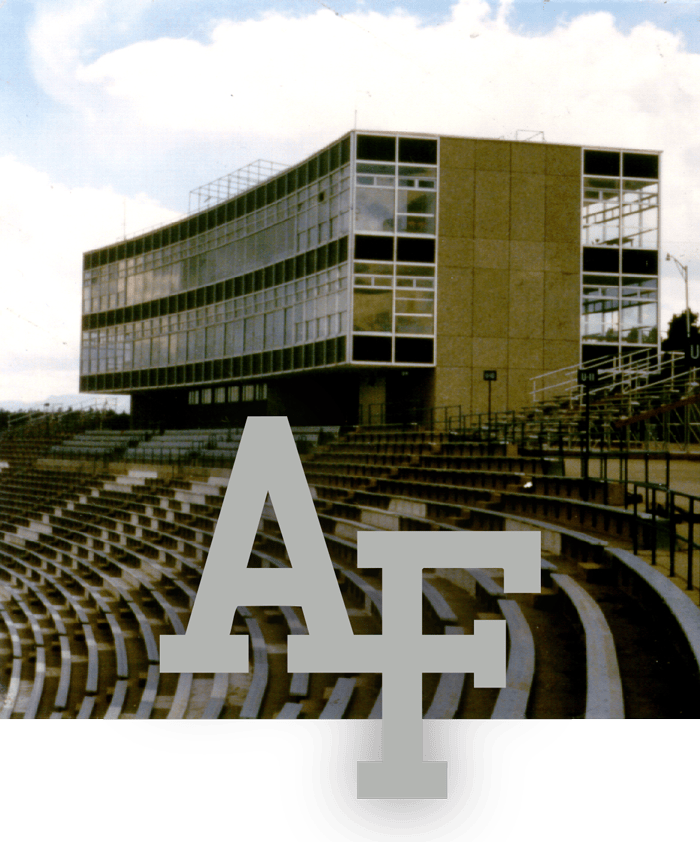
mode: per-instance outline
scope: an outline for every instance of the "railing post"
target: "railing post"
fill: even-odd
[[[562,422],[560,417],[558,424],[558,446],[559,456],[560,462],[563,467],[564,464],[564,454],[563,441]]]
[[[694,508],[695,498],[690,496],[689,497],[689,505],[688,510],[689,514],[688,527],[688,534],[687,585],[688,590],[692,590],[692,572],[694,533]]]
[[[638,553],[638,511],[637,488],[637,484],[633,482],[633,512],[634,516],[633,529],[633,551],[635,555]]]
[[[652,535],[653,533],[651,552],[651,562],[652,566],[656,566],[656,553],[658,534],[656,503],[656,489],[654,486],[652,489]]]
[[[604,497],[603,504],[608,506],[609,498],[609,494],[608,471],[608,464],[607,460],[608,458],[608,454],[606,454],[605,463],[605,473],[603,491]]]
[[[644,454],[644,462],[645,470],[644,475],[645,479],[645,483],[649,483],[649,452],[648,447],[645,447]],[[646,503],[648,506],[648,493],[646,496]]]
[[[670,565],[669,574],[672,579],[675,575],[675,562],[676,540],[676,528],[675,505],[675,492],[669,490],[667,494],[667,502],[669,513],[669,545]]]

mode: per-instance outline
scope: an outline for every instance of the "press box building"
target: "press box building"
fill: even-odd
[[[257,165],[258,183],[250,185],[251,167],[194,191],[203,206],[179,221],[85,254],[80,388],[87,393],[131,394],[134,423],[185,427],[241,423],[248,414],[285,414],[295,423],[353,423],[368,405],[462,406],[464,411],[484,410],[487,391],[483,370],[497,370],[492,399],[494,409],[520,408],[530,402],[530,378],[593,357],[658,345],[659,153],[541,143],[393,133],[351,132],[298,165],[281,171]]]

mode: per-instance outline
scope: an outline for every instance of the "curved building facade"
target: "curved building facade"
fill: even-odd
[[[529,402],[531,378],[592,355],[657,344],[658,153],[584,149],[576,146],[421,135],[351,132],[306,160],[182,220],[84,255],[81,391],[131,394],[135,424],[183,426],[238,424],[249,414],[285,414],[295,423],[353,423],[371,407],[460,405],[465,412],[483,410],[486,400],[485,368],[499,372],[493,387],[493,409],[519,408]]]

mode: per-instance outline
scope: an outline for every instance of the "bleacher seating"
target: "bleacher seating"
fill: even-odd
[[[0,676],[0,718],[272,718],[376,717],[381,715],[381,683],[378,676],[286,674],[285,636],[307,632],[294,608],[239,608],[233,630],[251,635],[253,657],[250,675],[159,674],[158,636],[185,631],[241,434],[241,430],[86,431],[58,441],[49,437],[0,444],[0,455],[9,465],[0,474],[0,649],[5,655]],[[382,598],[380,572],[356,567],[358,530],[538,530],[542,535],[542,593],[529,596],[504,593],[501,571],[453,572],[436,562],[424,575],[424,632],[436,634],[470,634],[475,619],[503,618],[508,628],[507,687],[476,690],[461,674],[425,675],[423,709],[425,717],[498,718],[696,716],[700,674],[700,612],[674,584],[631,553],[634,534],[643,548],[649,537],[647,515],[635,518],[621,506],[625,492],[619,483],[582,484],[579,478],[563,476],[562,460],[519,455],[512,445],[463,441],[432,431],[358,431],[338,438],[338,428],[299,428],[294,433],[354,633],[381,632]],[[264,508],[250,564],[282,566],[290,561],[271,506]],[[653,611],[654,624],[639,621]]]

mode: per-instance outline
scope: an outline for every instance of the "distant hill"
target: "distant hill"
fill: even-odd
[[[15,400],[0,400],[0,409],[13,412],[20,411],[27,411],[47,409],[54,411],[61,409],[96,408],[109,408],[119,412],[128,412],[130,408],[130,396],[107,396],[70,394],[72,395],[51,395],[42,400],[30,402]]]

